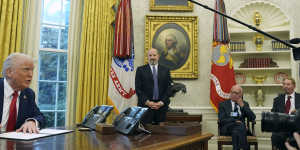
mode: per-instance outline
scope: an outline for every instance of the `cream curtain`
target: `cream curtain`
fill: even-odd
[[[30,87],[35,91],[38,91],[37,87],[38,73],[38,62],[39,50],[40,32],[40,28],[41,8],[42,2],[41,0],[35,1],[37,0],[24,0],[23,22],[22,29],[23,27],[21,38],[21,52],[25,53],[31,56],[34,58],[34,62],[35,68],[32,83]]]
[[[78,79],[79,70],[80,54],[80,39],[81,29],[82,11],[83,7],[82,2],[84,1],[80,0],[73,0],[72,2],[71,0],[70,13],[70,17],[69,36],[68,49],[69,47],[68,56],[68,80],[67,99],[67,103],[66,122],[66,126],[75,126],[76,102],[77,93]]]
[[[84,117],[90,109],[97,105],[106,104],[107,102],[109,72],[110,68],[111,60],[112,43],[113,39],[113,30],[112,23],[114,19],[114,13],[112,7],[116,0],[84,0],[83,5],[83,17],[81,34],[80,51],[80,56],[78,82],[77,96],[76,101],[76,124],[82,121]]]
[[[2,68],[3,62],[10,53],[16,52],[20,52],[21,43],[22,25],[22,21],[23,15],[22,17],[23,9],[23,0],[0,0],[0,67],[2,72]]]

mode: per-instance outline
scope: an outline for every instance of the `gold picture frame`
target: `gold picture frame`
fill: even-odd
[[[171,0],[173,1],[167,0],[150,0],[150,10],[153,11],[193,11],[193,4],[191,2],[180,0]]]
[[[148,61],[148,50],[152,47],[157,49],[160,56],[159,63],[167,67],[171,70],[171,78],[179,78],[194,79],[198,78],[198,18],[195,16],[160,16],[146,15],[145,32],[145,53],[144,62],[147,63]]]

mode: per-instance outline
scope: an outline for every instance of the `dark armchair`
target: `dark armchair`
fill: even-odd
[[[255,133],[255,126],[256,122],[254,121],[248,121],[248,119],[246,120],[248,129],[250,133],[249,132],[249,136],[247,136],[247,139],[250,146],[254,144],[255,150],[258,150],[258,144],[257,139]],[[232,145],[232,140],[231,136],[221,136],[220,133],[220,123],[218,119],[218,135],[217,139],[218,145],[218,150],[222,150],[223,149],[223,145]]]

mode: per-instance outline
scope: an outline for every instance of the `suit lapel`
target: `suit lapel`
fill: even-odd
[[[4,79],[2,78],[0,78],[0,123],[1,125],[2,118],[3,108],[4,94]]]
[[[279,103],[280,108],[280,112],[283,113],[285,112],[285,94],[282,94],[280,98],[280,105]]]
[[[20,112],[24,112],[24,110],[25,102],[27,98],[24,92],[23,91],[20,93],[19,100],[19,105],[17,118],[16,125],[17,125],[19,121],[23,118],[25,117],[23,116],[24,114]]]
[[[231,100],[227,100],[225,104],[226,104],[227,111],[230,113],[231,111],[232,113],[232,105]]]
[[[296,93],[295,94],[295,109],[299,109],[300,107],[300,94]]]
[[[160,82],[161,72],[161,66],[159,64],[158,66],[157,69],[158,67],[157,72],[157,74],[158,86]],[[159,87],[160,87],[160,86],[159,85]]]
[[[150,77],[151,79],[152,84],[154,82],[153,78],[153,74],[151,68],[152,67],[148,64],[146,67],[146,75],[149,75],[149,79]]]

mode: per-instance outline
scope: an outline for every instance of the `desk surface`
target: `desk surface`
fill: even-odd
[[[75,131],[70,133],[54,136],[39,139],[31,141],[15,141],[0,139],[1,149],[10,149],[6,147],[4,148],[2,144],[8,141],[13,144],[16,148],[16,150],[33,150],[31,149],[40,150],[54,150],[52,149],[61,150],[65,149],[70,150],[120,150],[143,149],[156,149],[173,149],[178,147],[195,143],[200,142],[206,142],[214,135],[210,133],[196,133],[192,135],[186,136],[167,135],[155,134],[143,134],[128,136],[117,133],[115,134],[102,135],[96,132],[88,131]]]

